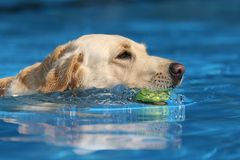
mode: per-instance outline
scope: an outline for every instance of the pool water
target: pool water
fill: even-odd
[[[228,160],[240,159],[240,72],[239,68],[240,54],[240,22],[239,1],[214,0],[206,1],[196,0],[190,1],[186,0],[180,1],[175,0],[167,1],[112,1],[104,0],[100,2],[96,1],[49,1],[45,0],[35,1],[14,0],[10,2],[0,2],[0,77],[16,75],[23,68],[43,59],[58,45],[84,34],[97,33],[119,34],[147,44],[149,54],[176,60],[186,65],[186,72],[182,86],[175,90],[167,106],[158,106],[136,103],[131,99],[132,91],[120,85],[110,89],[79,91],[77,97],[72,97],[70,92],[34,95],[17,97],[0,97],[0,159],[4,160],[49,159],[84,159],[88,160],[109,159],[119,160],[126,159],[152,160],[157,159],[218,159]]]

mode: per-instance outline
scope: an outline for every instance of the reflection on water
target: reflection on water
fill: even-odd
[[[73,97],[71,93],[15,97],[8,97],[0,98],[0,159],[32,159],[36,160],[65,159],[105,160],[109,159],[120,160],[135,159],[139,160],[174,159],[240,159],[239,136],[240,107],[239,103],[240,91],[240,72],[239,68],[240,54],[240,27],[239,0],[211,0],[207,1],[199,0],[138,0],[124,0],[120,1],[112,0],[95,1],[91,0],[63,0],[59,1],[41,0],[35,1],[18,0],[0,1],[0,50],[0,78],[16,75],[21,69],[43,59],[57,46],[85,34],[100,33],[119,34],[146,44],[150,55],[154,55],[178,61],[185,64],[187,70],[184,81],[178,92],[185,95],[184,104],[186,108],[186,120],[184,115],[185,107],[180,104],[181,96],[172,99],[168,106],[152,106],[135,103],[125,97],[126,94],[113,94],[106,93],[92,94],[89,98],[86,94]],[[96,152],[95,151],[109,148],[113,150]],[[119,150],[125,147],[125,151]],[[76,155],[74,151],[82,156]],[[156,144],[156,149],[152,147]]]
[[[14,108],[12,107],[1,112],[0,119],[6,124],[13,124],[17,125],[16,130],[18,134],[2,136],[0,139],[1,141],[28,142],[44,142],[51,145],[72,147],[75,153],[80,154],[86,154],[101,150],[123,150],[152,149],[156,150],[168,148],[181,148],[181,141],[182,126],[179,122],[184,121],[185,117],[185,106],[181,104],[174,104],[173,101],[171,105],[163,106],[158,106],[148,105],[131,102],[129,101],[127,105],[122,105],[116,104],[113,99],[112,104],[106,105],[96,104],[89,107],[79,104],[63,104],[46,102],[38,103],[38,105],[33,105],[25,104]],[[115,93],[111,93],[113,97]]]

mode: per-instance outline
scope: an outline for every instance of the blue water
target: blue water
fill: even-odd
[[[45,95],[40,94],[29,96],[0,98],[0,159],[4,160],[49,159],[84,159],[88,160],[109,159],[119,160],[136,159],[142,160],[167,159],[221,159],[225,160],[240,159],[240,86],[240,72],[239,68],[240,54],[240,1],[214,0],[204,1],[200,0],[138,1],[83,1],[49,1],[45,0],[37,1],[12,0],[0,3],[0,77],[12,76],[16,74],[23,68],[43,59],[58,45],[84,34],[97,33],[119,34],[147,44],[150,54],[177,60],[184,64],[187,69],[182,86],[176,90],[168,106],[154,106],[132,102],[128,97],[132,92],[121,86],[108,90],[92,90],[79,93],[79,97],[73,97],[68,93],[56,93]]]

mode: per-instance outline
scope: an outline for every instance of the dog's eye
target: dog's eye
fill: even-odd
[[[126,51],[124,51],[124,52],[119,54],[116,58],[118,59],[127,60],[132,59],[132,54],[130,52]]]

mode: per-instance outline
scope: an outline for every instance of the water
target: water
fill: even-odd
[[[187,69],[182,86],[176,90],[168,106],[154,106],[132,102],[128,96],[130,91],[122,86],[109,90],[92,90],[84,92],[78,97],[72,97],[70,92],[44,95],[40,94],[18,97],[5,97],[0,99],[0,159],[6,160],[19,159],[120,159],[240,159],[240,129],[239,125],[240,117],[240,89],[239,85],[240,77],[239,63],[240,59],[240,15],[239,10],[240,2],[236,0],[202,1],[198,0],[192,1],[137,1],[124,1],[118,2],[105,0],[101,2],[89,1],[31,1],[16,0],[9,2],[0,2],[0,78],[17,74],[22,68],[41,60],[58,45],[84,34],[97,33],[119,34],[147,44],[150,54],[177,60],[185,64]]]

